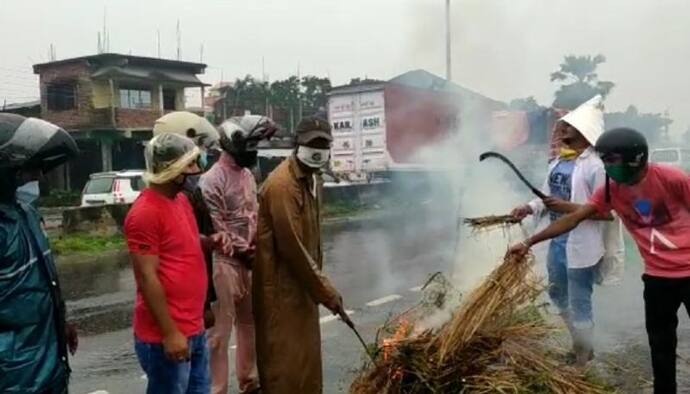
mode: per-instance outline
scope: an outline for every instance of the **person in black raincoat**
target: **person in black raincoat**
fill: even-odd
[[[65,322],[65,304],[61,294],[57,271],[48,240],[42,228],[40,214],[26,199],[17,193],[18,188],[37,179],[44,173],[76,156],[78,152],[76,144],[66,131],[43,120],[10,114],[0,114],[0,393],[43,394],[66,394],[69,377],[68,350],[74,355],[77,345],[76,329]]]

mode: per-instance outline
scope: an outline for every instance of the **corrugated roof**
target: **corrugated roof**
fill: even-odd
[[[57,61],[38,64],[33,66],[34,73],[39,73],[41,69],[55,66],[65,64],[86,61],[97,66],[103,66],[109,64],[116,63],[132,65],[179,69],[187,69],[190,73],[199,74],[203,73],[207,65],[202,63],[198,63],[174,60],[128,55],[113,53],[103,53],[94,55],[71,58]]]
[[[381,90],[385,88],[386,81],[370,80],[355,84],[344,85],[333,87],[328,93],[328,95],[350,94],[367,92]]]
[[[334,95],[360,93],[384,89],[387,84],[394,84],[419,89],[442,92],[459,95],[463,100],[474,101],[490,102],[497,107],[505,107],[505,103],[492,99],[474,91],[461,86],[447,80],[425,70],[419,69],[404,73],[387,81],[380,81],[374,80],[352,85],[344,85],[332,88],[328,95],[330,96]]]
[[[34,101],[18,103],[12,103],[0,106],[0,111],[8,111],[26,108],[30,108],[38,106],[41,104],[40,100],[36,100]]]
[[[157,69],[139,66],[109,66],[98,69],[91,74],[92,78],[97,79],[111,78],[139,80],[146,81],[154,80],[158,81],[182,84],[188,86],[210,86],[201,81],[192,73],[169,69]]]
[[[467,98],[482,99],[496,101],[474,91],[461,86],[438,76],[425,70],[418,69],[400,75],[388,81],[390,83],[421,89],[458,94]]]

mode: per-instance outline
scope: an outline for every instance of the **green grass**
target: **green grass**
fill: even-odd
[[[107,236],[103,235],[81,234],[71,234],[50,239],[53,252],[58,255],[77,254],[96,254],[104,252],[123,249],[126,245],[122,235],[111,235]]]
[[[352,216],[367,210],[369,208],[364,205],[356,203],[342,202],[332,203],[324,204],[322,213],[323,217],[330,218],[334,218]]]

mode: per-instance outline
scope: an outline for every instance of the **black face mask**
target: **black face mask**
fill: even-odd
[[[232,155],[237,165],[244,168],[250,168],[254,167],[257,163],[258,159],[258,151],[242,151],[244,152],[239,152]]]

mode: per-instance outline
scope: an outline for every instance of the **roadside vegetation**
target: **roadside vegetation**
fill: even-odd
[[[81,233],[76,234],[63,235],[50,238],[52,250],[57,255],[80,254],[97,254],[111,251],[125,249],[125,243],[124,238],[121,234],[111,235],[104,235]]]

